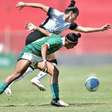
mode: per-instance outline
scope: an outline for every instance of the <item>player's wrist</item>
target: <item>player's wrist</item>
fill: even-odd
[[[25,2],[19,2],[18,4],[21,6],[25,6]]]

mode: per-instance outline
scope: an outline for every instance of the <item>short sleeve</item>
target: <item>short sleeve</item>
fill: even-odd
[[[69,28],[71,30],[72,30],[76,29],[78,25],[76,23],[72,23]]]
[[[58,10],[51,7],[50,7],[47,14],[49,17],[57,17],[61,15],[63,15],[61,14],[63,13]]]

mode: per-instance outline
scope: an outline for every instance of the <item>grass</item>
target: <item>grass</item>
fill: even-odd
[[[30,79],[36,74],[35,72],[31,75],[23,80],[19,81],[18,81],[12,86],[13,94],[12,96],[7,96],[4,94],[0,96],[0,112],[83,112],[112,112],[112,86],[111,88],[112,82],[112,65],[104,65],[106,66],[86,67],[60,67],[60,75],[59,79],[60,85],[60,97],[65,101],[70,104],[70,106],[65,108],[60,108],[51,106],[49,103],[51,99],[51,97],[49,85],[49,79],[47,76],[43,81],[43,82],[46,86],[47,90],[46,92],[41,92],[35,87],[30,83]],[[96,73],[98,78],[100,79],[100,84],[99,89],[95,92],[90,92],[85,89],[84,84],[85,79],[89,76],[90,73]],[[6,69],[1,71],[0,70],[1,77],[0,75],[0,80],[4,79],[7,74],[12,72],[11,71],[11,70]]]

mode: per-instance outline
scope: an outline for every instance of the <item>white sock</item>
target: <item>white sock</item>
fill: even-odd
[[[40,71],[38,75],[35,77],[33,77],[37,80],[40,80],[46,76],[48,74],[46,72]]]

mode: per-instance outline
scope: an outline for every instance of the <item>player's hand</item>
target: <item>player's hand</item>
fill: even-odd
[[[47,71],[47,60],[43,60],[42,65],[43,71]]]
[[[25,25],[25,29],[29,31],[33,31],[37,29],[37,26],[32,23],[28,23]]]
[[[25,3],[23,2],[18,2],[16,5],[17,8],[21,9],[25,7]]]
[[[103,31],[108,30],[112,28],[112,25],[108,24],[107,24],[101,27],[102,32]]]

